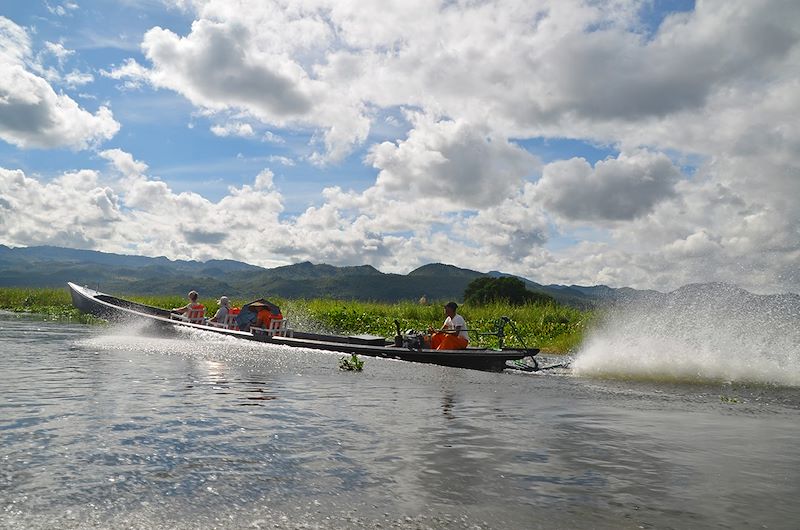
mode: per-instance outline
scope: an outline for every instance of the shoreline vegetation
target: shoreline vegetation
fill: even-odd
[[[444,319],[443,302],[432,302],[425,305],[410,301],[391,303],[325,299],[299,299],[289,300],[274,297],[272,301],[281,307],[291,326],[303,330],[347,334],[367,333],[392,338],[396,332],[395,319],[399,322],[401,331],[411,330],[424,331],[430,327],[439,328]],[[551,303],[514,306],[499,301],[479,306],[461,305],[459,310],[469,325],[471,344],[488,347],[497,347],[497,338],[487,334],[495,331],[499,317],[508,316],[527,347],[539,347],[544,353],[563,354],[573,352],[580,346],[586,326],[593,316],[592,312]],[[0,288],[0,310],[22,313],[40,314],[51,320],[66,320],[92,324],[103,323],[100,319],[81,313],[73,307],[68,288]],[[162,308],[180,307],[187,302],[181,295],[145,296],[131,296],[125,298],[141,303]],[[505,346],[521,346],[510,325],[505,327]],[[206,306],[207,314],[213,314],[218,307],[215,299],[201,298],[199,302]],[[231,299],[231,305],[240,307],[251,300]]]

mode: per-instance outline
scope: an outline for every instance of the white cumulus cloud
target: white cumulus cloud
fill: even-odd
[[[654,205],[674,195],[674,186],[682,175],[666,155],[646,152],[638,152],[631,154],[621,154],[618,158],[599,161],[594,168],[584,159],[578,158],[550,163],[544,167],[541,178],[534,187],[534,193],[547,210],[568,220],[597,221],[610,221],[629,220],[643,215],[651,211]]]
[[[33,72],[31,66],[37,66],[33,60],[30,40],[26,31],[7,18],[0,17],[0,139],[21,148],[51,148],[68,147],[74,149],[85,149],[113,137],[121,127],[107,107],[102,106],[93,114],[81,108],[73,99],[62,93],[56,93],[48,81]]]
[[[385,142],[372,148],[366,160],[379,170],[375,186],[388,194],[407,194],[415,196],[435,198],[443,209],[496,205],[521,185],[524,178],[536,172],[540,165],[538,159],[525,150],[509,142],[506,138],[493,134],[486,128],[459,121],[432,119],[426,116],[416,116],[414,120],[415,127],[405,140],[397,143]]]

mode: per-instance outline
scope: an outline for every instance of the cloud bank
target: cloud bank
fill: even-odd
[[[800,291],[800,100],[800,4],[790,0],[697,2],[695,9],[645,21],[641,2],[517,1],[459,3],[424,0],[389,6],[337,1],[180,0],[173,3],[195,20],[184,32],[154,26],[142,36],[142,58],[107,67],[104,75],[142,89],[175,92],[215,122],[210,129],[219,137],[280,138],[288,131],[313,131],[311,163],[327,168],[361,151],[376,180],[359,191],[336,185],[325,188],[316,204],[293,216],[284,212],[284,192],[275,185],[270,167],[215,202],[193,193],[176,193],[128,154],[103,151],[113,170],[67,173],[47,184],[14,169],[2,170],[0,210],[6,244],[36,244],[59,239],[92,248],[200,259],[225,257],[263,264],[308,260],[338,264],[370,263],[386,271],[405,272],[428,261],[443,261],[480,270],[500,269],[546,283],[575,283],[669,289],[694,281],[731,281],[755,291]],[[91,114],[59,95],[29,67],[30,45],[26,32],[6,22],[2,35],[0,106],[0,138],[20,147],[65,145],[80,148],[113,136],[118,125],[104,107]],[[23,212],[35,198],[23,188],[35,188],[43,197],[61,194],[82,204],[77,222],[48,233],[45,220],[24,219]],[[528,143],[569,139],[607,147],[614,154],[600,161],[572,155],[544,161]],[[374,136],[389,121],[399,133],[387,139]],[[79,197],[62,186],[84,178]],[[200,211],[210,224],[198,228],[190,213]]]

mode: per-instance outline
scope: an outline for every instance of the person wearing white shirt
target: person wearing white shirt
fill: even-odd
[[[450,302],[444,306],[446,318],[443,325],[431,338],[431,345],[433,349],[440,350],[455,350],[467,348],[469,341],[469,337],[466,323],[463,317],[457,313],[457,304],[454,302]]]

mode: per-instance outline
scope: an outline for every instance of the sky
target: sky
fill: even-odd
[[[668,291],[693,282],[730,282],[757,293],[800,292],[800,3],[795,0],[496,0],[413,0],[382,2],[339,0],[6,0],[0,4],[0,244],[15,247],[49,245],[177,259],[232,259],[269,267],[307,261],[340,266],[370,264],[382,271],[404,274],[426,263],[440,262],[484,272],[498,270],[545,284],[604,285]]]

